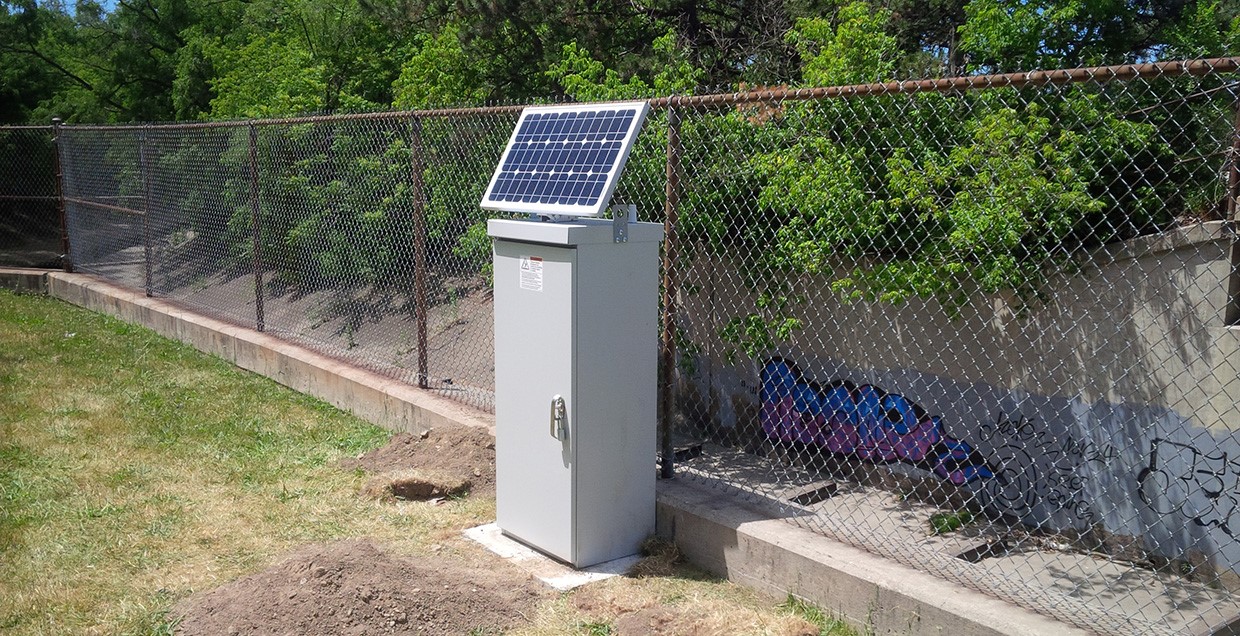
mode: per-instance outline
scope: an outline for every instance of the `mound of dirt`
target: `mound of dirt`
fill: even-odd
[[[542,592],[539,584],[519,573],[466,568],[437,558],[434,562],[389,555],[368,540],[351,540],[299,549],[285,561],[262,572],[242,578],[214,590],[189,597],[175,606],[171,614],[181,620],[177,632],[186,636],[228,634],[454,634],[502,632],[523,622]]]
[[[386,501],[396,499],[415,501],[435,500],[450,497],[467,495],[472,488],[472,481],[455,477],[445,477],[441,475],[428,474],[421,470],[402,470],[380,474],[370,479],[362,488],[360,492],[363,496]]]
[[[459,427],[432,429],[421,434],[401,433],[394,436],[388,445],[371,451],[359,457],[343,460],[340,466],[347,470],[361,469],[372,474],[399,473],[407,471],[414,471],[469,483],[471,494],[493,495],[495,488],[495,447],[493,437],[483,428]]]

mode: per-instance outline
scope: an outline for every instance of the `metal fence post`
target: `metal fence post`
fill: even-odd
[[[672,431],[674,400],[675,352],[675,307],[676,281],[674,271],[677,254],[677,240],[676,233],[680,188],[681,155],[682,151],[680,136],[681,118],[680,110],[674,107],[668,109],[668,133],[666,162],[665,202],[665,219],[662,272],[663,281],[661,357],[663,376],[660,386],[660,399],[662,414],[660,476],[666,480],[674,476],[674,455]]]
[[[252,236],[252,258],[255,283],[255,314],[256,330],[262,333],[265,329],[265,319],[262,266],[262,254],[257,146],[257,127],[251,122],[248,127],[248,133],[250,184],[250,197]]]
[[[1235,104],[1235,114],[1232,132],[1232,141],[1226,161],[1228,180],[1225,214],[1225,221],[1229,226],[1232,235],[1230,275],[1228,281],[1228,300],[1225,310],[1224,323],[1230,326],[1240,325],[1240,234],[1240,218],[1238,214],[1240,207],[1240,146],[1240,99]]]
[[[412,209],[414,238],[414,289],[415,319],[417,335],[417,385],[421,388],[429,387],[428,376],[427,313],[429,309],[427,286],[428,273],[426,260],[427,238],[427,218],[426,209],[427,203],[425,195],[423,147],[421,136],[422,123],[420,118],[415,116],[410,121],[411,181],[413,201]]]
[[[151,211],[151,194],[147,144],[148,138],[149,125],[143,127],[139,135],[139,166],[143,200],[142,216],[143,220],[144,266],[145,293],[149,298],[153,295],[152,272],[152,232],[150,219]]]
[[[61,135],[63,120],[58,117],[52,119],[55,181],[55,195],[60,228],[60,241],[62,269],[66,272],[74,272],[70,253],[70,245],[65,204],[61,155],[62,150]]]

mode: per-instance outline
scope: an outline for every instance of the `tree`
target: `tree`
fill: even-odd
[[[966,21],[960,28],[961,42],[975,70],[1004,72],[1022,70],[1129,63],[1159,58],[1168,59],[1198,52],[1221,49],[1220,33],[1229,30],[1237,9],[1233,2],[1225,11],[1219,2],[1184,0],[1154,2],[1132,0],[970,0],[965,6]]]
[[[6,81],[4,92],[17,92],[22,84],[45,86],[49,92],[43,95],[20,93],[17,101],[35,122],[46,123],[54,115],[61,115],[68,121],[80,120],[95,121],[106,119],[109,112],[119,111],[122,107],[108,91],[103,77],[81,55],[83,47],[81,25],[62,10],[41,6],[33,0],[3,2],[4,12],[0,19],[0,54],[13,65],[3,75]],[[83,4],[78,15],[80,20],[89,21],[97,6]],[[31,75],[19,74],[21,69],[27,70]]]

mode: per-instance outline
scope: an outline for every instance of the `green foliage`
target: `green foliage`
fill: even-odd
[[[840,8],[835,18],[835,24],[825,18],[801,18],[785,37],[794,45],[802,60],[802,76],[806,85],[825,86],[855,84],[884,81],[890,78],[900,56],[896,39],[884,31],[892,18],[890,11],[872,6],[864,0],[853,0]]]
[[[232,119],[251,117],[266,117],[317,112],[324,109],[327,85],[323,78],[325,66],[315,63],[314,56],[299,40],[278,31],[255,37],[238,50],[217,49],[211,63],[221,71],[210,83],[215,95],[211,102],[211,115],[216,118]]]
[[[1233,55],[1240,51],[1240,16],[1234,16],[1228,19],[1222,12],[1219,0],[1208,1],[1203,0],[1198,2],[1184,15],[1182,20],[1170,29],[1167,37],[1171,56],[1187,58],[1202,57],[1217,57]]]
[[[940,535],[954,532],[970,524],[974,521],[974,516],[969,510],[962,510],[947,512],[941,512],[932,514],[929,521],[932,534]]]
[[[757,359],[773,349],[777,343],[789,341],[795,331],[802,328],[801,320],[787,316],[777,316],[774,320],[760,313],[731,318],[721,331],[721,336],[725,342],[734,345],[750,359]],[[729,363],[736,362],[737,349],[730,349],[724,353]]]
[[[143,118],[237,118],[370,109],[381,105],[412,109],[538,96],[586,101],[638,99],[695,92],[700,86],[744,80],[810,86],[888,81],[915,73],[1029,69],[1238,52],[1240,24],[1232,5],[1213,0],[1154,7],[1117,0],[912,0],[775,3],[761,21],[730,4],[700,0],[654,8],[616,0],[479,4],[466,13],[439,2],[386,5],[358,0],[255,0],[249,3],[191,3],[181,0],[122,3],[110,12],[86,3],[73,13],[27,1],[0,3],[0,93],[3,118],[42,117],[57,111],[80,120]],[[729,319],[721,335],[737,355],[757,358],[797,336],[800,280],[824,281],[844,299],[899,303],[921,296],[956,310],[979,290],[1036,302],[1048,271],[1069,266],[1079,250],[1161,229],[1177,214],[1206,217],[1216,205],[1218,160],[1179,161],[1196,148],[1230,134],[1232,113],[1215,99],[1185,100],[1188,79],[1150,84],[1096,85],[683,109],[679,227],[684,259],[725,256],[739,262],[757,306]],[[334,280],[353,292],[403,289],[411,260],[414,210],[426,212],[429,260],[486,276],[488,245],[479,199],[512,123],[482,116],[395,123],[377,132],[346,123],[282,128],[279,143],[262,133],[259,146],[261,248],[278,284],[312,289]],[[223,253],[237,267],[251,259],[248,137],[240,130],[196,145],[166,143],[156,159],[167,174],[214,170],[202,183],[227,184],[227,192],[186,190],[182,205],[202,256]],[[642,217],[657,221],[665,207],[667,111],[654,111],[629,158],[616,201],[637,204]],[[116,195],[140,193],[141,183],[132,169],[121,169]],[[100,161],[123,167],[133,153],[118,146]],[[1224,80],[1208,77],[1197,89],[1206,95]],[[230,210],[225,228],[209,213]],[[424,189],[415,193],[414,165]]]
[[[580,622],[577,627],[577,633],[586,636],[608,636],[614,633],[614,629],[609,622],[600,621]]]
[[[6,121],[33,120],[44,123],[54,114],[72,121],[128,121],[345,111],[394,105],[461,104],[546,97],[558,88],[579,99],[599,99],[604,95],[651,96],[744,82],[763,84],[843,84],[912,75],[940,75],[963,70],[966,58],[973,70],[1021,70],[1237,52],[1237,7],[1219,0],[1152,4],[1110,0],[907,0],[768,3],[760,7],[712,0],[634,5],[623,0],[475,3],[465,12],[449,3],[300,0],[256,0],[244,3],[161,0],[107,4],[82,2],[70,13],[65,4],[10,0],[0,4],[0,116]]]
[[[655,64],[649,82],[636,73],[625,79],[615,70],[608,68],[576,43],[564,44],[560,60],[546,70],[546,75],[559,84],[567,95],[579,101],[600,101],[632,99],[689,93],[696,89],[706,72],[690,63],[688,52],[679,46],[674,32],[668,31],[653,41]]]
[[[1150,4],[1117,0],[971,0],[964,5],[965,21],[959,27],[960,45],[969,54],[974,70],[1011,71],[1138,62],[1155,58],[1172,59],[1201,55],[1212,56],[1235,50],[1235,6],[1229,6],[1225,11],[1219,1]]]
[[[395,277],[395,273],[412,262],[412,193],[410,183],[410,149],[407,131],[395,130],[382,136],[381,153],[374,153],[371,136],[348,126],[325,128],[306,125],[284,142],[285,148],[265,147],[261,157],[264,227],[268,254],[285,281],[314,289],[327,281],[349,290],[366,286],[379,288],[412,284]],[[291,217],[282,211],[292,208],[311,212]]]
[[[742,273],[758,299],[755,311],[729,318],[719,335],[734,348],[727,355],[759,358],[794,337],[801,324],[794,311],[802,301],[787,288],[802,275],[824,276],[844,299],[901,303],[913,297],[935,298],[953,312],[975,291],[1012,293],[1026,303],[1038,299],[1048,268],[1066,266],[1079,249],[1156,230],[1171,221],[1167,202],[1178,196],[1168,183],[1209,183],[1206,175],[1184,175],[1183,181],[1164,178],[1175,154],[1160,134],[1162,112],[1135,107],[1132,96],[1095,87],[1077,87],[1054,92],[995,90],[957,96],[925,95],[785,104],[763,110],[741,108],[695,113],[681,124],[686,148],[680,230],[684,239],[745,263]],[[858,0],[843,5],[834,19],[801,19],[786,37],[800,55],[805,85],[889,81],[899,65],[898,40],[884,29],[893,16]],[[565,46],[562,60],[548,72],[572,97],[591,101],[649,96],[657,85],[672,93],[705,73],[682,64],[688,53],[671,47],[670,33],[655,47],[664,57],[665,75],[652,81],[610,69],[576,45]],[[662,203],[664,120],[656,114],[631,157],[622,192],[656,211]],[[1072,26],[1101,10],[1096,6],[1071,5],[1037,18]],[[1067,55],[1041,44],[1022,48],[1032,56]],[[1020,7],[1003,14],[1008,21],[1026,19]],[[980,35],[981,20],[971,26]]]
[[[901,302],[913,296],[936,297],[950,306],[963,301],[966,280],[985,292],[1014,291],[1025,301],[1037,297],[1046,267],[1066,260],[1078,246],[1103,243],[1154,229],[1170,220],[1152,184],[1129,175],[1134,160],[1155,165],[1171,155],[1152,123],[1120,117],[1102,95],[1083,90],[1067,92],[1048,106],[1008,90],[961,98],[930,96],[895,103],[842,103],[827,109],[805,108],[785,141],[769,152],[755,155],[751,163],[763,182],[757,202],[773,232],[773,244],[763,257],[764,264],[785,275],[802,273],[835,276],[833,287],[848,298]],[[887,123],[874,106],[916,122],[946,115],[957,123],[938,144],[924,136],[904,136],[901,122]],[[868,127],[839,135],[831,120],[867,121]],[[843,274],[836,272],[841,253],[866,264]]]
[[[401,68],[400,74],[393,84],[393,106],[400,108],[423,108],[441,105],[479,105],[490,93],[491,88],[485,84],[484,71],[478,61],[468,57],[461,43],[460,25],[448,24],[436,34],[422,34],[415,45],[416,51],[406,59]]]
[[[844,147],[827,138],[807,136],[787,150],[781,150],[756,156],[754,162],[756,172],[766,179],[757,202],[788,221],[776,230],[777,252],[774,256],[780,263],[808,272],[817,272],[827,256],[841,246],[854,249],[872,245],[886,225],[888,208],[883,201],[876,200],[868,193],[865,176],[861,171],[863,160],[860,149]]]
[[[1006,70],[1048,68],[1047,64],[1066,63],[1071,66],[1124,62],[1137,43],[1141,31],[1137,28],[1139,5],[1121,0],[1038,0],[1031,2],[1020,0],[974,0],[966,6],[967,21],[960,30],[962,44],[978,61],[983,68]]]
[[[468,271],[481,271],[486,278],[490,279],[492,270],[491,253],[491,240],[487,232],[487,226],[484,220],[472,224],[461,234],[452,252],[453,256],[460,260]]]

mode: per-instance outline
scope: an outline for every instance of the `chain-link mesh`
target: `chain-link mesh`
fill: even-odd
[[[430,116],[317,117],[286,122],[129,126],[70,126],[62,129],[61,146],[73,262],[77,268],[244,326],[252,327],[489,410],[493,402],[493,342],[489,282],[489,241],[478,201],[515,119],[517,109],[501,108]]]
[[[0,266],[57,268],[61,266],[61,237],[56,188],[55,155],[52,126],[0,126]]]
[[[1239,437],[1240,359],[1233,313],[1234,161],[1238,87],[1232,74],[1169,77],[1154,72],[1119,82],[1108,72],[1070,82],[997,87],[978,77],[967,91],[891,86],[847,99],[782,99],[711,107],[686,100],[683,112],[677,258],[671,273],[677,289],[676,428],[681,475],[748,492],[824,534],[1091,630],[1116,634],[1178,632],[1222,624],[1239,615],[1240,525]],[[637,172],[635,186],[657,205],[665,180]]]
[[[1116,634],[1198,631],[1240,616],[1240,435],[1240,307],[1235,245],[1237,125],[1236,59],[839,88],[657,99],[616,192],[646,219],[667,222],[664,393],[678,474],[770,505],[807,528],[1096,632]],[[519,109],[493,108],[222,124],[64,128],[60,143],[74,263],[81,268],[487,408],[493,403],[489,244],[478,202]]]

